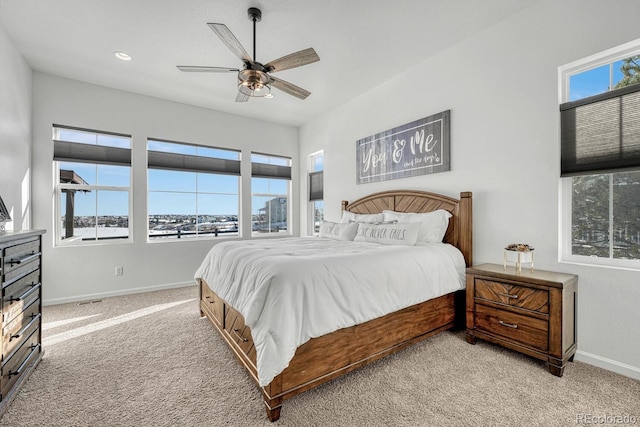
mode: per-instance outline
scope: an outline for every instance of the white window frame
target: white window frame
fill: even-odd
[[[307,230],[308,235],[316,236],[320,233],[315,231],[315,214],[316,204],[318,200],[308,201]],[[319,157],[323,157],[323,165],[324,163],[324,150],[319,150],[309,155],[308,170],[309,173],[315,172],[319,172],[320,170],[315,168],[315,159]],[[324,204],[324,199],[322,201]]]
[[[274,177],[272,178],[265,176],[254,176],[252,171],[251,182],[251,207],[250,211],[251,221],[251,227],[250,234],[251,238],[289,237],[293,235],[292,213],[293,209],[292,178],[286,179],[278,178]],[[257,232],[253,230],[253,213],[254,209],[253,202],[254,197],[265,197],[271,199],[282,197],[287,199],[287,232]],[[274,192],[264,193],[255,193],[253,187],[253,178],[280,180],[284,180],[288,181],[286,186],[287,190],[287,194],[279,194]],[[289,165],[287,167],[292,169],[293,161],[291,157],[281,155],[256,152],[251,152],[251,160],[253,170],[253,163],[257,163],[265,165],[269,165],[270,163],[253,162],[253,155],[272,158],[288,160]]]
[[[115,186],[91,185],[60,183],[60,161],[53,160],[54,176],[54,198],[53,207],[54,211],[53,218],[54,219],[55,243],[55,247],[68,247],[121,244],[128,244],[133,243],[133,193],[132,189],[133,183],[133,167],[129,166],[129,187]],[[126,238],[108,239],[94,239],[90,240],[74,239],[62,239],[62,226],[61,207],[62,194],[65,189],[92,191],[122,191],[128,193],[128,234]],[[59,126],[61,128],[66,128],[82,132],[109,135],[109,132],[100,131],[88,129]],[[100,163],[88,163],[86,164],[96,165]],[[54,126],[54,139],[55,137],[55,128],[58,126]],[[126,135],[132,141],[132,136]]]
[[[236,195],[238,199],[237,214],[237,234],[225,235],[223,232],[217,235],[209,233],[198,233],[184,237],[172,237],[163,238],[159,236],[152,238],[149,227],[149,195],[152,193],[165,193],[194,194],[196,198],[196,219],[200,214],[198,211],[198,194],[216,194],[227,195],[232,193],[214,192],[198,192],[197,185],[199,175],[196,175],[196,189],[191,192],[164,190],[149,190],[149,171],[150,167],[147,165],[147,192],[146,196],[147,204],[146,227],[146,239],[149,244],[160,243],[183,242],[209,240],[232,239],[238,239],[241,235],[241,228],[242,216],[240,207],[241,199],[240,189],[241,187],[241,175],[237,174],[237,180]],[[158,138],[147,138],[146,143],[147,156],[149,156],[149,144],[153,142],[172,144],[197,148],[218,150],[238,153],[238,159],[233,161],[241,162],[241,155],[239,150],[219,147],[201,145],[175,141]],[[220,175],[223,173],[200,170],[201,171],[190,171],[193,173],[200,174],[209,173],[213,175]],[[176,172],[182,172],[178,169],[175,169],[163,168],[163,169]],[[211,157],[207,157],[208,159],[219,160],[223,159]],[[199,157],[195,154],[194,157]]]
[[[564,177],[560,179],[559,190],[559,251],[558,262],[563,263],[631,270],[640,270],[640,260],[614,259],[611,254],[614,248],[610,248],[610,258],[579,255],[572,255],[572,177]],[[570,63],[558,68],[558,80],[559,94],[558,101],[559,105],[569,100],[570,89],[569,84],[571,76],[627,58],[640,54],[640,38],[633,41]],[[613,186],[612,172],[598,175],[609,175],[609,236],[613,236],[613,200],[612,196]],[[610,87],[612,77],[610,72]]]

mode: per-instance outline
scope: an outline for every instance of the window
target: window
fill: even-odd
[[[153,139],[148,139],[147,144],[148,166],[148,224],[150,240],[196,238],[203,237],[214,238],[219,237],[238,236],[239,226],[239,193],[240,155],[238,151]]]
[[[323,175],[324,161],[323,152],[321,151],[310,155],[309,191],[309,199],[311,207],[311,230],[314,235],[319,233],[319,228],[324,216],[323,186]]]
[[[252,165],[252,235],[255,236],[290,233],[289,216],[289,206],[291,182],[291,158],[256,153],[252,153],[251,161]]]
[[[561,104],[562,216],[561,258],[566,261],[640,269],[640,43],[636,42],[561,68]]]
[[[131,218],[131,136],[127,135],[54,125],[53,132],[54,154],[53,158],[56,177],[55,229],[57,245],[65,245],[114,241],[128,241],[131,234],[130,216]]]

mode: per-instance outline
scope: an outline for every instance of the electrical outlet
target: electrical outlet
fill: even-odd
[[[123,274],[123,266],[117,266],[115,269],[115,275],[118,276],[122,276]]]

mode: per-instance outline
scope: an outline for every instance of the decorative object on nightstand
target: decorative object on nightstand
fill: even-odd
[[[6,221],[10,221],[11,219],[10,215],[0,195],[0,233],[2,233],[5,229],[4,225]]]
[[[562,376],[567,362],[572,361],[577,348],[575,323],[578,277],[574,275],[539,270],[511,273],[505,272],[504,267],[496,264],[484,264],[466,269],[466,340],[475,345],[477,337],[492,342],[547,362],[550,372],[557,376]]]
[[[530,264],[531,273],[534,270],[533,253],[534,248],[527,244],[509,244],[504,250],[504,271],[507,271],[507,263],[514,263],[517,274],[521,272],[522,263]]]

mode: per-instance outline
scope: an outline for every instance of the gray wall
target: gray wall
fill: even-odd
[[[501,263],[505,244],[523,242],[535,246],[536,268],[579,274],[578,311],[578,359],[640,379],[640,330],[637,326],[640,303],[640,272],[559,263],[559,150],[558,67],[621,44],[640,38],[640,2],[633,0],[601,1],[562,0],[541,0],[523,11],[470,38],[302,127],[300,155],[303,160],[311,153],[324,148],[325,162],[325,217],[330,220],[339,219],[341,199],[353,200],[370,193],[392,189],[422,189],[458,197],[460,191],[472,191],[474,195],[474,261]],[[451,172],[362,185],[355,185],[355,141],[368,136],[448,109],[451,109]],[[301,230],[307,230],[308,210],[306,187],[301,185]],[[301,171],[300,182],[306,182],[305,171]]]
[[[147,242],[146,141],[149,137],[243,150],[241,202],[244,213],[251,211],[250,164],[251,150],[293,157],[294,166],[298,163],[298,129],[177,103],[34,72],[33,83],[33,223],[36,228],[46,228],[43,259],[46,284],[43,288],[43,301],[49,304],[193,284],[193,274],[214,242],[212,240]],[[132,152],[133,174],[133,244],[105,244],[75,247],[54,247],[53,200],[54,202],[52,123],[129,134],[133,135]],[[298,186],[293,184],[293,231],[298,231]],[[250,216],[244,216],[242,224],[244,230],[250,230]],[[124,276],[115,276],[115,266],[123,266]],[[292,172],[298,174],[297,165]]]
[[[13,220],[5,224],[5,230],[15,230],[26,229],[30,227],[31,202],[30,198],[31,184],[31,123],[32,77],[30,68],[14,46],[2,27],[0,27],[0,194]]]

